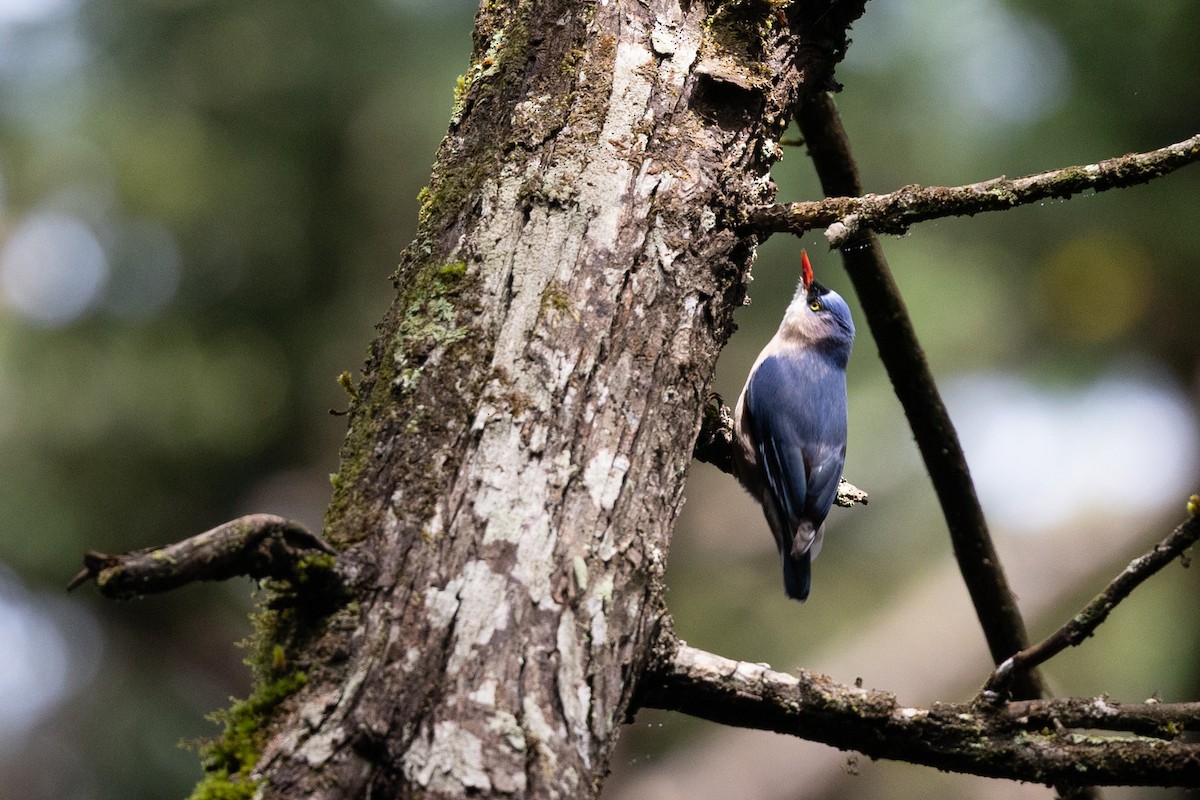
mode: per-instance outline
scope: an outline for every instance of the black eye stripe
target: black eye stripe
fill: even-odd
[[[821,302],[819,299],[830,291],[817,281],[813,281],[809,286],[806,298],[810,305],[815,302]]]

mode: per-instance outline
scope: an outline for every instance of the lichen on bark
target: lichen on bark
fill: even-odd
[[[825,76],[838,49],[803,48],[806,21],[775,3],[725,3],[710,16],[700,4],[582,3],[485,2],[478,13],[474,53],[422,204],[420,231],[396,270],[397,297],[372,347],[354,398],[325,536],[341,549],[337,566],[355,603],[331,618],[309,647],[337,658],[308,672],[308,683],[277,706],[255,774],[264,798],[494,794],[572,797],[597,793],[660,616],[662,570],[716,356],[732,329],[732,312],[743,298],[756,239],[738,233],[738,209],[774,198],[768,171],[806,70]],[[731,59],[712,34],[736,23],[755,39],[754,51]]]

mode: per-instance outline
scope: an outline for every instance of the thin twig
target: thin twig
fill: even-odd
[[[945,516],[955,555],[996,665],[1029,645],[1025,627],[992,542],[955,429],[936,386],[899,291],[876,236],[867,231],[865,244],[841,250],[845,267],[853,283],[882,360],[910,424]],[[861,185],[847,138],[831,96],[822,92],[801,105],[797,119],[826,194],[858,195]],[[1014,687],[1015,696],[1027,700],[1044,694],[1036,671],[1023,675]]]
[[[267,514],[254,514],[241,517],[179,542],[157,548],[150,548],[117,555],[89,552],[84,557],[85,566],[66,587],[71,590],[94,578],[102,595],[115,599],[127,599],[146,594],[168,591],[195,581],[208,580],[226,580],[240,575],[256,578],[294,579],[302,557],[316,551],[334,556],[333,548],[298,522]]]
[[[1188,139],[1150,152],[1129,154],[1086,165],[1068,167],[1012,179],[1003,176],[973,184],[951,187],[908,185],[892,193],[829,197],[820,201],[777,204],[748,210],[747,227],[758,232],[789,232],[797,235],[823,226],[831,248],[837,248],[859,239],[865,231],[901,235],[913,224],[925,220],[1003,210],[1049,198],[1067,198],[1088,190],[1097,192],[1144,183],[1200,160],[1200,133]]]
[[[823,675],[801,671],[795,676],[770,670],[766,665],[736,661],[688,646],[662,630],[652,663],[641,684],[641,705],[678,711],[720,723],[787,734],[880,758],[896,759],[949,771],[1057,785],[1061,790],[1084,785],[1132,785],[1191,786],[1200,783],[1200,744],[1172,740],[1180,731],[1200,729],[1200,704],[1118,704],[1101,697],[1015,702],[1007,705],[973,704],[935,704],[929,708],[905,707],[893,694],[840,684]],[[1068,729],[1073,726],[1096,731],[1123,732],[1117,736],[1081,735]]]
[[[1017,653],[999,665],[984,690],[1000,694],[1014,677],[1045,662],[1066,648],[1080,644],[1091,635],[1115,607],[1143,582],[1178,557],[1200,537],[1200,517],[1194,516],[1181,524],[1151,550],[1134,560],[1099,594],[1065,624],[1044,640]]]

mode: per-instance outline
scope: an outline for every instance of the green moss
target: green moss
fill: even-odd
[[[761,56],[765,50],[766,40],[778,20],[778,13],[790,4],[792,0],[725,0],[705,21],[705,41],[722,54],[735,59],[747,68],[757,66],[761,69]]]
[[[285,627],[281,622],[281,617],[293,612],[268,607],[259,609],[250,616],[255,630],[250,638],[239,643],[239,646],[248,649],[250,654],[243,661],[251,670],[253,686],[257,687],[270,684],[277,680],[286,670],[279,667],[281,662],[286,665],[288,661],[286,648],[280,640]],[[282,653],[277,652],[277,648],[282,650]]]
[[[251,782],[243,782],[232,780],[225,776],[222,780],[214,775],[207,778],[199,784],[188,800],[248,800],[253,797],[258,784]]]
[[[439,274],[443,281],[457,281],[465,276],[467,269],[466,261],[458,261],[442,265],[439,270]]]
[[[423,227],[430,217],[432,194],[428,186],[423,186],[417,194],[418,206],[418,223]]]
[[[306,587],[329,580],[332,571],[336,562],[336,557],[332,554],[321,552],[310,552],[300,557],[295,563],[293,573],[290,580],[293,587],[298,590],[302,590]]]
[[[465,108],[465,98],[472,82],[472,73],[468,72],[456,77],[455,81],[452,110],[451,111],[451,121],[454,123],[461,119],[462,114]]]
[[[469,425],[472,399],[482,391],[493,336],[475,330],[480,311],[470,284],[476,265],[456,252],[463,225],[493,176],[512,159],[510,149],[520,146],[511,129],[515,99],[538,97],[525,86],[533,47],[526,22],[540,8],[529,0],[514,3],[482,3],[476,18],[476,33],[471,64],[455,86],[455,118],[441,148],[428,186],[419,192],[419,231],[394,277],[399,293],[367,360],[342,452],[338,478],[325,519],[326,539],[341,548],[360,540],[380,524],[378,503],[359,504],[363,496],[377,490],[382,476],[375,474],[375,443],[386,437],[394,460],[409,455],[413,464],[430,454],[417,440],[438,441],[446,419]],[[406,515],[416,518],[429,514],[441,488],[432,484],[406,498]],[[529,112],[539,128],[561,123],[561,115],[539,107]],[[556,54],[566,68],[594,50],[590,48]],[[451,397],[443,392],[431,403],[437,388],[430,375],[436,370],[438,385],[455,387]],[[437,416],[421,412],[421,405],[438,408]],[[552,306],[562,302],[550,296]],[[605,103],[610,93],[600,92]],[[604,114],[598,114],[597,131]],[[519,397],[513,407],[523,407]]]
[[[261,754],[266,735],[263,718],[285,699],[300,689],[307,681],[307,673],[296,671],[258,685],[250,697],[235,703],[228,709],[214,714],[210,718],[224,725],[224,731],[220,738],[201,747],[206,776],[192,793],[190,800],[242,800],[253,797],[258,783],[250,775]]]
[[[471,105],[499,99],[517,90],[524,78],[524,69],[530,44],[528,32],[516,14],[494,29],[482,54],[455,83],[455,100],[450,122],[451,130],[457,128]],[[429,187],[422,198],[420,223],[423,230],[444,216],[454,216],[480,186],[482,176],[493,174],[500,159],[497,151],[508,137],[502,136],[469,136],[471,153],[460,152],[463,139],[450,135],[444,142]]]
[[[342,371],[337,377],[338,384],[343,388],[352,401],[358,400],[358,393],[357,388],[354,384],[353,379],[349,371]]]
[[[297,655],[312,652],[311,645],[327,632],[351,603],[334,570],[335,558],[332,554],[315,552],[298,558],[289,581],[271,581],[267,583],[267,596],[260,599],[260,608],[251,617],[255,633],[242,645],[250,650],[245,662],[251,669],[253,689],[247,698],[233,702],[229,708],[210,715],[210,719],[223,725],[221,736],[198,746],[206,775],[191,795],[191,800],[239,800],[254,796],[258,783],[250,776],[261,755],[271,729],[270,718],[278,706],[308,683],[310,674],[306,664],[299,661]],[[330,658],[317,654],[312,663],[322,665],[329,663]]]
[[[467,270],[465,262],[454,262],[425,268],[418,272],[410,286],[406,287],[400,302],[404,310],[395,334],[393,352],[397,376],[392,387],[402,395],[412,392],[417,386],[422,376],[425,363],[434,351],[442,350],[466,338],[469,332],[467,327],[457,325],[457,307],[454,301]]]
[[[467,358],[473,362],[481,356],[464,350],[470,340],[470,326],[458,323],[460,319],[474,319],[476,313],[468,307],[464,315],[458,307],[465,302],[463,293],[469,286],[469,264],[464,261],[423,260],[418,248],[411,248],[408,261],[400,266],[394,277],[399,293],[380,339],[373,345],[342,451],[340,470],[332,481],[335,489],[325,516],[325,533],[332,545],[344,547],[360,540],[374,523],[359,520],[353,509],[364,487],[359,484],[382,426],[392,429],[388,436],[419,430],[424,416],[418,401],[405,419],[396,419],[397,399],[410,398],[420,390],[427,369],[458,369],[457,363]],[[471,381],[450,381],[466,388]]]
[[[562,287],[555,283],[550,283],[542,293],[540,304],[543,312],[551,309],[559,311],[568,311],[572,306],[570,296]]]
[[[357,419],[351,423],[342,448],[340,471],[329,476],[334,491],[329,505],[326,510],[324,526],[328,540],[335,546],[346,546],[361,539],[362,527],[352,527],[357,535],[350,537],[344,535],[345,528],[341,526],[347,509],[356,501],[358,481],[366,466],[365,453],[370,452],[365,443],[371,441],[374,435],[374,427]],[[390,391],[390,370],[385,363],[379,369],[384,373],[378,381],[385,384],[385,391]],[[375,403],[368,403],[367,407],[373,407]]]
[[[574,76],[578,69],[579,62],[587,52],[583,47],[575,47],[568,50],[564,55],[561,62],[561,71],[564,77],[569,77]]]
[[[481,79],[490,77],[500,72],[502,63],[505,59],[505,43],[507,36],[505,28],[499,28],[491,35],[487,48],[482,57],[472,64],[466,73],[457,77],[454,92],[454,103],[451,114],[451,127],[459,123],[466,108],[472,86]]]
[[[276,643],[272,648],[272,658],[271,669],[278,674],[282,674],[287,668],[288,661],[285,648],[280,644]]]

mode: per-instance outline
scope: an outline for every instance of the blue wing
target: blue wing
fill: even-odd
[[[748,384],[747,404],[760,466],[773,505],[765,510],[784,561],[785,586],[789,595],[803,600],[808,594],[810,550],[833,503],[844,463],[846,435],[846,401],[844,372],[819,353],[784,351],[762,360]]]

